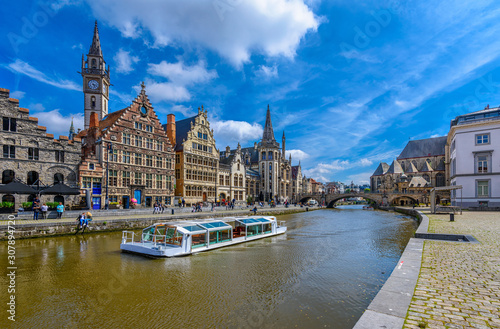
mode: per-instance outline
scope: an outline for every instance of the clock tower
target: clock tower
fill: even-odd
[[[86,60],[82,54],[82,62],[81,73],[83,80],[84,106],[84,129],[88,129],[90,125],[90,118],[92,113],[96,113],[98,120],[102,120],[108,113],[109,89],[110,84],[109,69],[109,64],[106,69],[106,64],[103,58],[98,31],[97,20],[95,23],[93,39]]]

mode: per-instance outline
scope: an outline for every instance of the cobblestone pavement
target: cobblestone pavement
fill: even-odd
[[[500,328],[500,212],[468,212],[464,211],[462,215],[455,215],[455,222],[449,222],[449,215],[428,215],[430,220],[429,233],[443,233],[472,234],[481,244],[435,241],[427,240],[424,245],[422,265],[414,295],[408,311],[406,321],[403,328]]]

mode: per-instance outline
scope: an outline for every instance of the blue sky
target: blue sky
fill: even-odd
[[[146,81],[146,89],[161,120],[166,122],[166,114],[175,113],[177,120],[193,115],[202,103],[208,111],[219,149],[235,145],[249,146],[261,138],[267,104],[271,107],[275,137],[280,141],[284,129],[294,165],[300,160],[304,174],[324,182],[335,180],[365,184],[380,161],[392,162],[410,139],[419,139],[447,135],[451,118],[461,114],[500,104],[500,38],[500,3],[493,1],[469,0],[427,1],[211,0],[155,1],[67,0],[47,2],[21,1],[3,3],[0,19],[0,87],[10,89],[13,97],[55,135],[66,135],[73,116],[77,127],[83,128],[83,96],[79,72],[82,54],[87,54],[92,38],[94,20],[98,19],[103,57],[111,67],[110,112],[127,107],[136,95],[141,81]]]

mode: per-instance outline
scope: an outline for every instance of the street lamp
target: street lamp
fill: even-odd
[[[215,187],[214,196],[214,206],[215,208],[217,201],[216,203],[217,197],[217,183],[218,175],[217,170],[215,164],[216,163],[214,160],[212,167],[212,168],[215,172],[214,177],[214,183]]]
[[[108,190],[109,182],[109,160],[110,154],[111,156],[113,152],[112,143],[108,141],[107,150],[108,155],[107,153],[106,178],[106,190],[105,205],[105,209],[108,210],[109,204]]]

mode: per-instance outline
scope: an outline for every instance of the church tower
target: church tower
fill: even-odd
[[[265,202],[277,198],[280,191],[278,189],[280,170],[279,162],[281,154],[280,153],[280,145],[275,139],[271,119],[271,112],[270,114],[269,104],[267,108],[266,119],[262,140],[259,144],[259,170],[261,177],[261,192],[262,190]]]
[[[109,65],[106,69],[106,64],[103,58],[100,42],[97,21],[95,23],[93,38],[86,61],[82,53],[82,62],[81,73],[83,80],[84,106],[84,129],[88,129],[90,125],[90,118],[92,113],[96,113],[98,120],[102,120],[108,113],[109,89],[110,84],[109,69]]]

